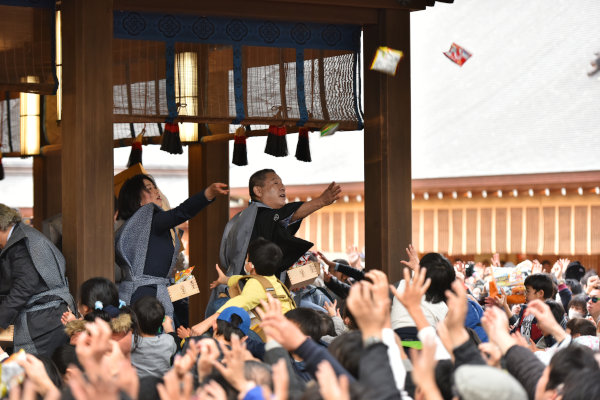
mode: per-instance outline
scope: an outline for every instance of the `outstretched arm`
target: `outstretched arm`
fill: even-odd
[[[341,187],[334,182],[332,182],[323,192],[319,197],[310,201],[303,203],[294,214],[290,222],[293,222],[304,218],[318,210],[322,208],[331,204],[340,198],[341,192]]]

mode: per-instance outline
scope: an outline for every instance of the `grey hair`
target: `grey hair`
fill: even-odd
[[[1,203],[0,204],[0,230],[5,231],[9,229],[13,225],[22,221],[20,213],[15,209],[9,207]]]

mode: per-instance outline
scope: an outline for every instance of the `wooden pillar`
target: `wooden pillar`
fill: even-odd
[[[67,272],[73,292],[85,280],[99,275],[114,280],[113,208],[113,128],[112,124],[113,102],[112,67],[113,0],[62,0],[63,84],[62,145],[62,178],[63,250],[67,263]]]
[[[43,221],[48,218],[60,213],[62,208],[61,151],[56,149],[55,151],[45,152],[41,155],[33,157],[33,179],[34,195],[33,224],[35,228],[41,231]],[[61,132],[60,125],[57,121],[57,109],[56,96],[43,96],[44,108],[44,131],[48,144],[57,144],[61,143]]]
[[[203,320],[206,307],[210,294],[209,283],[218,278],[214,267],[219,261],[219,251],[222,234],[225,226],[229,219],[229,198],[217,197],[216,201],[189,221],[189,245],[190,265],[195,266],[194,273],[200,289],[200,294],[190,297],[190,326]],[[189,144],[189,191],[190,195],[202,190],[215,181],[229,184],[229,141],[198,144]],[[211,126],[212,131],[221,132],[228,130],[228,124]]]
[[[366,263],[370,268],[381,269],[387,273],[392,282],[400,280],[402,268],[401,259],[407,259],[405,249],[411,241],[411,108],[410,83],[410,13],[406,10],[379,10],[378,25],[367,26],[364,31],[364,49],[365,59],[370,59],[378,46],[387,46],[404,52],[404,58],[399,65],[396,76],[391,76],[378,72],[369,70],[366,62],[364,67],[365,109],[364,157],[365,171],[365,231]]]
[[[36,229],[42,231],[42,224],[44,220],[61,212],[62,205],[61,156],[60,152],[54,152],[41,156],[35,156],[33,160],[33,169],[34,197],[33,224]]]

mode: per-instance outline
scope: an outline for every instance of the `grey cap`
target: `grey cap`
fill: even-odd
[[[493,367],[481,365],[465,365],[458,368],[454,375],[456,389],[462,400],[527,400],[528,398],[526,391],[516,379],[507,372]]]

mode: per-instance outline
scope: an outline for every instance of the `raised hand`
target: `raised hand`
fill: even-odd
[[[70,309],[69,310],[64,312],[61,317],[61,322],[63,325],[67,325],[68,322],[72,321],[77,319],[75,315],[72,313]]]
[[[409,259],[408,261],[401,260],[400,262],[405,265],[409,267],[412,271],[416,271],[420,269],[418,254],[416,250],[412,244],[409,244],[407,249],[406,247],[406,249]]]
[[[289,376],[287,368],[284,359],[279,359],[276,363],[272,365],[272,373],[273,379],[274,393],[273,400],[287,400],[289,392]]]
[[[482,343],[478,346],[482,356],[488,365],[493,367],[500,368],[501,366],[500,362],[501,360],[502,354],[499,348],[495,344],[488,342]]]
[[[465,320],[468,309],[468,304],[466,292],[463,285],[460,281],[456,280],[451,285],[452,291],[448,290],[445,293],[447,300],[448,312],[444,321],[448,329],[450,336],[454,342],[454,347],[463,343],[470,337],[464,327]]]
[[[341,375],[338,379],[332,366],[328,361],[322,361],[318,366],[316,374],[315,373],[319,386],[319,391],[324,400],[350,400],[350,396],[349,383],[348,379],[345,375]]]
[[[539,260],[535,259],[532,262],[532,269],[531,273],[534,274],[541,273],[543,272],[543,268]]]
[[[192,330],[189,328],[183,326],[179,326],[177,329],[177,336],[182,339],[185,339],[191,336],[192,334]]]
[[[323,307],[324,307],[330,317],[334,317],[336,316],[340,317],[340,313],[338,308],[337,307],[337,300],[334,300],[333,304],[326,301]]]
[[[246,380],[244,373],[244,363],[246,348],[245,343],[242,343],[237,335],[233,334],[231,336],[231,350],[225,346],[222,348],[224,355],[224,364],[216,360],[212,364],[230,384],[239,392],[247,391],[249,381]]]
[[[432,337],[428,337],[423,343],[423,349],[419,352],[413,351],[411,356],[413,367],[412,378],[420,393],[428,400],[441,400],[442,397],[435,380],[435,368],[437,363],[435,357],[436,344]]]
[[[491,266],[496,267],[501,267],[501,265],[499,253],[494,253],[492,257],[490,261],[491,261]]]
[[[389,298],[383,300],[376,301],[373,292],[373,284],[364,280],[356,283],[351,287],[347,300],[347,304],[361,331],[364,340],[369,337],[381,337],[382,331],[387,325],[389,320],[390,304]]]
[[[218,183],[213,183],[205,189],[205,193],[204,191],[205,196],[208,200],[212,200],[218,195],[225,196],[229,194],[228,184],[220,183],[216,182]]]
[[[274,340],[283,346],[287,351],[294,351],[306,340],[307,336],[303,334],[297,326],[283,316],[280,302],[267,293],[267,302],[261,300],[262,309],[259,308],[255,309],[261,318],[261,326],[264,332],[267,337],[267,341]]]
[[[333,268],[335,267],[335,263],[329,260],[322,252],[318,251],[317,252],[318,258],[326,264],[329,268]]]
[[[215,268],[217,272],[218,278],[214,281],[210,283],[209,288],[213,289],[219,285],[227,285],[229,277],[222,271],[218,264],[215,264]]]
[[[319,202],[322,207],[327,206],[333,203],[340,198],[341,194],[341,186],[337,184],[333,181],[321,194],[318,198]]]
[[[212,339],[203,339],[198,343],[196,347],[199,348],[200,357],[198,359],[197,365],[198,375],[199,381],[202,381],[205,377],[209,375],[213,368],[214,363],[219,357],[220,353],[215,341]]]
[[[24,358],[17,358],[17,362],[25,371],[26,377],[31,383],[36,393],[42,396],[61,394],[60,393],[49,377],[42,361],[30,354],[26,354]]]
[[[160,383],[156,386],[161,400],[190,400],[193,390],[193,377],[191,373],[186,373],[182,378],[172,369],[165,374],[163,378],[164,383]]]
[[[529,303],[525,312],[525,316],[532,315],[537,319],[537,324],[545,335],[551,334],[559,343],[566,337],[566,333],[560,325],[555,319],[551,311],[549,306],[540,300],[534,300]]]
[[[400,293],[397,290],[392,284],[390,288],[395,297],[410,311],[411,309],[420,308],[422,298],[425,294],[431,283],[431,279],[425,278],[427,272],[425,268],[417,270],[411,282],[409,270],[404,269],[403,273],[406,284],[404,292]]]
[[[464,282],[466,274],[466,270],[465,263],[461,261],[454,263],[454,271],[455,269],[456,276],[460,281]]]

